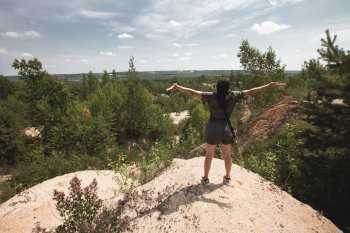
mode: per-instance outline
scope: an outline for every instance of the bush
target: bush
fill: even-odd
[[[175,144],[174,142],[168,142],[168,143],[156,141],[154,145],[151,148],[150,152],[142,158],[140,165],[141,170],[141,174],[139,179],[141,183],[145,183],[151,180],[155,177],[163,170],[170,165],[174,154]]]
[[[301,146],[302,142],[298,139],[297,134],[300,126],[299,123],[286,124],[286,126],[280,130],[280,132],[272,138],[268,140],[254,140],[248,143],[244,149],[240,153],[238,157],[239,161],[238,162],[250,170],[259,174],[287,191],[291,192],[297,181],[300,177],[302,175],[300,170],[302,161],[301,162],[302,156]]]
[[[67,196],[62,192],[54,190],[54,199],[56,202],[56,207],[60,215],[63,219],[63,224],[59,226],[55,229],[55,232],[60,232],[99,233],[119,232],[126,229],[128,226],[128,217],[121,216],[124,209],[124,204],[120,203],[115,207],[110,208],[102,207],[102,200],[97,197],[97,182],[95,178],[91,184],[84,188],[81,187],[81,181],[76,176],[70,182],[69,190],[70,190],[69,196]],[[51,231],[46,231],[46,228],[41,227],[39,222],[32,232],[36,233],[40,233],[53,232]]]
[[[55,177],[61,175],[80,170],[83,168],[81,163],[81,159],[77,156],[65,157],[64,153],[58,152],[53,152],[52,156],[47,156],[43,155],[42,149],[35,149],[30,151],[28,151],[18,163],[17,169],[14,174],[13,178],[18,187],[22,187],[20,189],[28,188],[39,183],[44,181]]]

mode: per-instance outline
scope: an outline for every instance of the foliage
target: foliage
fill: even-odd
[[[285,69],[285,65],[281,65],[281,60],[276,58],[276,54],[270,46],[266,52],[262,52],[257,49],[249,44],[248,40],[243,40],[241,44],[240,49],[237,55],[240,59],[240,62],[246,72],[247,73],[240,78],[243,82],[242,89],[248,89],[268,83],[272,81],[280,81],[285,82],[284,75]],[[280,101],[283,96],[283,93],[276,89],[272,89],[256,94],[251,98],[252,100],[248,103],[248,107],[255,113],[259,114],[262,110]]]
[[[36,148],[31,149],[27,147],[27,150],[18,162],[16,171],[13,175],[13,181],[15,184],[18,191],[22,191],[23,189],[28,188],[39,183],[57,176],[65,174],[83,169],[79,156],[71,155],[69,158],[60,152],[52,152],[52,155],[48,156],[44,156],[42,149]]]
[[[116,174],[115,178],[120,188],[120,191],[125,193],[129,193],[137,184],[135,180],[135,176],[129,168],[129,164],[127,160],[127,155],[123,154],[118,154],[116,159],[112,159],[114,158],[112,156],[108,157],[108,167],[114,170]]]
[[[66,197],[65,192],[54,190],[54,199],[56,202],[56,207],[60,215],[63,219],[63,224],[59,226],[54,231],[58,233],[65,232],[98,233],[120,232],[128,227],[128,217],[121,217],[125,206],[119,202],[117,206],[110,208],[102,207],[102,200],[97,197],[97,182],[95,178],[91,184],[84,188],[81,187],[81,180],[74,176],[70,182],[69,190],[70,190],[69,196]],[[38,224],[37,225],[32,232],[36,233],[45,232],[53,232],[45,229]]]
[[[127,86],[128,88],[128,92],[124,106],[125,112],[124,120],[125,118],[125,126],[130,138],[134,139],[143,136],[148,137],[152,136],[155,138],[161,138],[169,132],[171,125],[169,118],[158,105],[154,104],[152,95],[141,83],[139,79],[134,64],[134,60],[131,56],[129,63],[129,69]]]
[[[70,106],[67,109],[67,114],[61,120],[61,124],[52,128],[52,135],[48,142],[50,150],[57,150],[62,151],[66,154],[74,154],[96,156],[105,151],[108,146],[110,146],[114,139],[113,132],[112,134],[111,126],[105,118],[100,114],[94,116],[88,111],[84,113],[84,103],[72,102]]]
[[[176,149],[176,155],[182,158],[189,159],[190,157],[189,152],[201,144],[204,141],[202,141],[200,132],[195,129],[192,125],[193,124],[189,123],[185,128],[184,126],[184,131],[181,136],[180,141]],[[188,119],[188,121],[186,122],[190,122]]]
[[[142,158],[140,165],[141,173],[139,178],[140,182],[141,183],[145,183],[151,180],[155,177],[164,169],[169,166],[174,155],[175,143],[174,141],[168,142],[164,142],[156,141],[152,147],[151,148],[150,152]]]
[[[7,164],[14,165],[17,158],[18,158],[23,154],[25,150],[25,146],[27,138],[24,135],[23,129],[30,123],[27,117],[28,106],[17,98],[13,96],[9,96],[6,100],[0,101],[0,165]]]
[[[339,48],[336,44],[336,36],[332,37],[327,29],[326,32],[326,38],[321,39],[322,44],[322,48],[317,50],[321,59],[326,63],[325,65],[319,60],[313,59],[305,63],[302,73],[302,76],[307,83],[309,89],[308,100],[304,105],[304,112],[307,117],[307,122],[314,126],[304,131],[304,136],[306,141],[305,148],[305,154],[306,154],[304,170],[311,177],[310,182],[306,182],[305,188],[300,190],[298,194],[302,199],[306,199],[318,208],[325,210],[326,214],[332,217],[342,226],[350,226],[350,211],[349,205],[350,187],[349,183],[350,175],[350,146],[349,142],[350,134],[350,52]],[[324,195],[315,195],[320,192]]]
[[[68,84],[62,80],[52,77],[42,68],[42,64],[38,59],[34,58],[35,59],[26,61],[25,59],[19,60],[15,59],[13,63],[13,67],[18,70],[18,74],[21,80],[25,81],[26,87],[23,101],[29,104],[29,114],[31,118],[33,126],[42,127],[41,135],[44,143],[50,135],[50,129],[54,126],[59,124],[62,116],[64,115],[67,107],[72,98]]]
[[[301,160],[301,151],[300,146],[301,142],[298,138],[296,132],[298,132],[299,123],[288,124],[276,135],[268,141],[262,140],[256,140],[249,142],[240,153],[238,157],[240,164],[253,171],[259,174],[265,178],[273,182],[287,191],[291,192],[297,179],[301,176],[300,168]]]
[[[281,60],[276,58],[276,55],[271,46],[264,53],[260,52],[257,48],[253,47],[249,44],[248,40],[244,39],[242,42],[239,49],[240,49],[237,55],[240,59],[240,63],[241,63],[245,71],[249,72],[252,76],[257,77],[271,76],[276,77],[282,76],[286,65],[281,65]]]
[[[0,75],[0,101],[3,100],[8,99],[6,98],[14,93],[14,86],[12,82],[7,79],[7,78],[2,75]]]

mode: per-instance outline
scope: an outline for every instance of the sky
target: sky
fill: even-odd
[[[242,40],[247,39],[251,45],[264,52],[271,46],[288,70],[300,70],[306,60],[318,57],[317,49],[321,47],[320,39],[325,37],[325,30],[329,29],[332,35],[336,34],[339,47],[350,50],[350,0],[344,0],[62,0],[58,1],[40,0],[0,0],[0,75],[15,75],[16,71],[11,67],[14,59],[29,59],[38,58],[42,63],[45,70],[52,74],[69,73],[79,73],[111,71],[127,71],[129,58],[133,55],[136,71],[183,70],[233,70],[242,69],[237,54]]]

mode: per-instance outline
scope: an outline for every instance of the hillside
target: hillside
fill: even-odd
[[[233,179],[230,186],[222,186],[222,177],[224,170],[223,160],[214,159],[210,176],[211,184],[203,187],[199,182],[203,168],[203,156],[188,160],[174,159],[171,167],[150,182],[135,189],[128,203],[128,214],[131,218],[130,231],[135,232],[328,232],[341,232],[335,225],[309,206],[302,203],[263,178],[237,165],[233,165],[232,174]],[[58,215],[54,208],[54,203],[51,198],[53,189],[66,190],[70,180],[74,175],[83,180],[83,187],[91,182],[94,176],[98,180],[99,194],[106,204],[114,203],[121,197],[118,192],[118,185],[113,179],[113,171],[83,171],[54,178],[37,185],[2,204],[0,210],[0,228],[4,233],[15,232],[29,232],[37,220],[44,226],[54,227],[61,222]]]

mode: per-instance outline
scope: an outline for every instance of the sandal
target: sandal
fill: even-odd
[[[223,182],[225,185],[229,185],[231,181],[231,178],[229,177],[224,176],[223,178]]]
[[[201,180],[201,183],[205,185],[209,184],[209,179],[204,177],[204,175]]]

